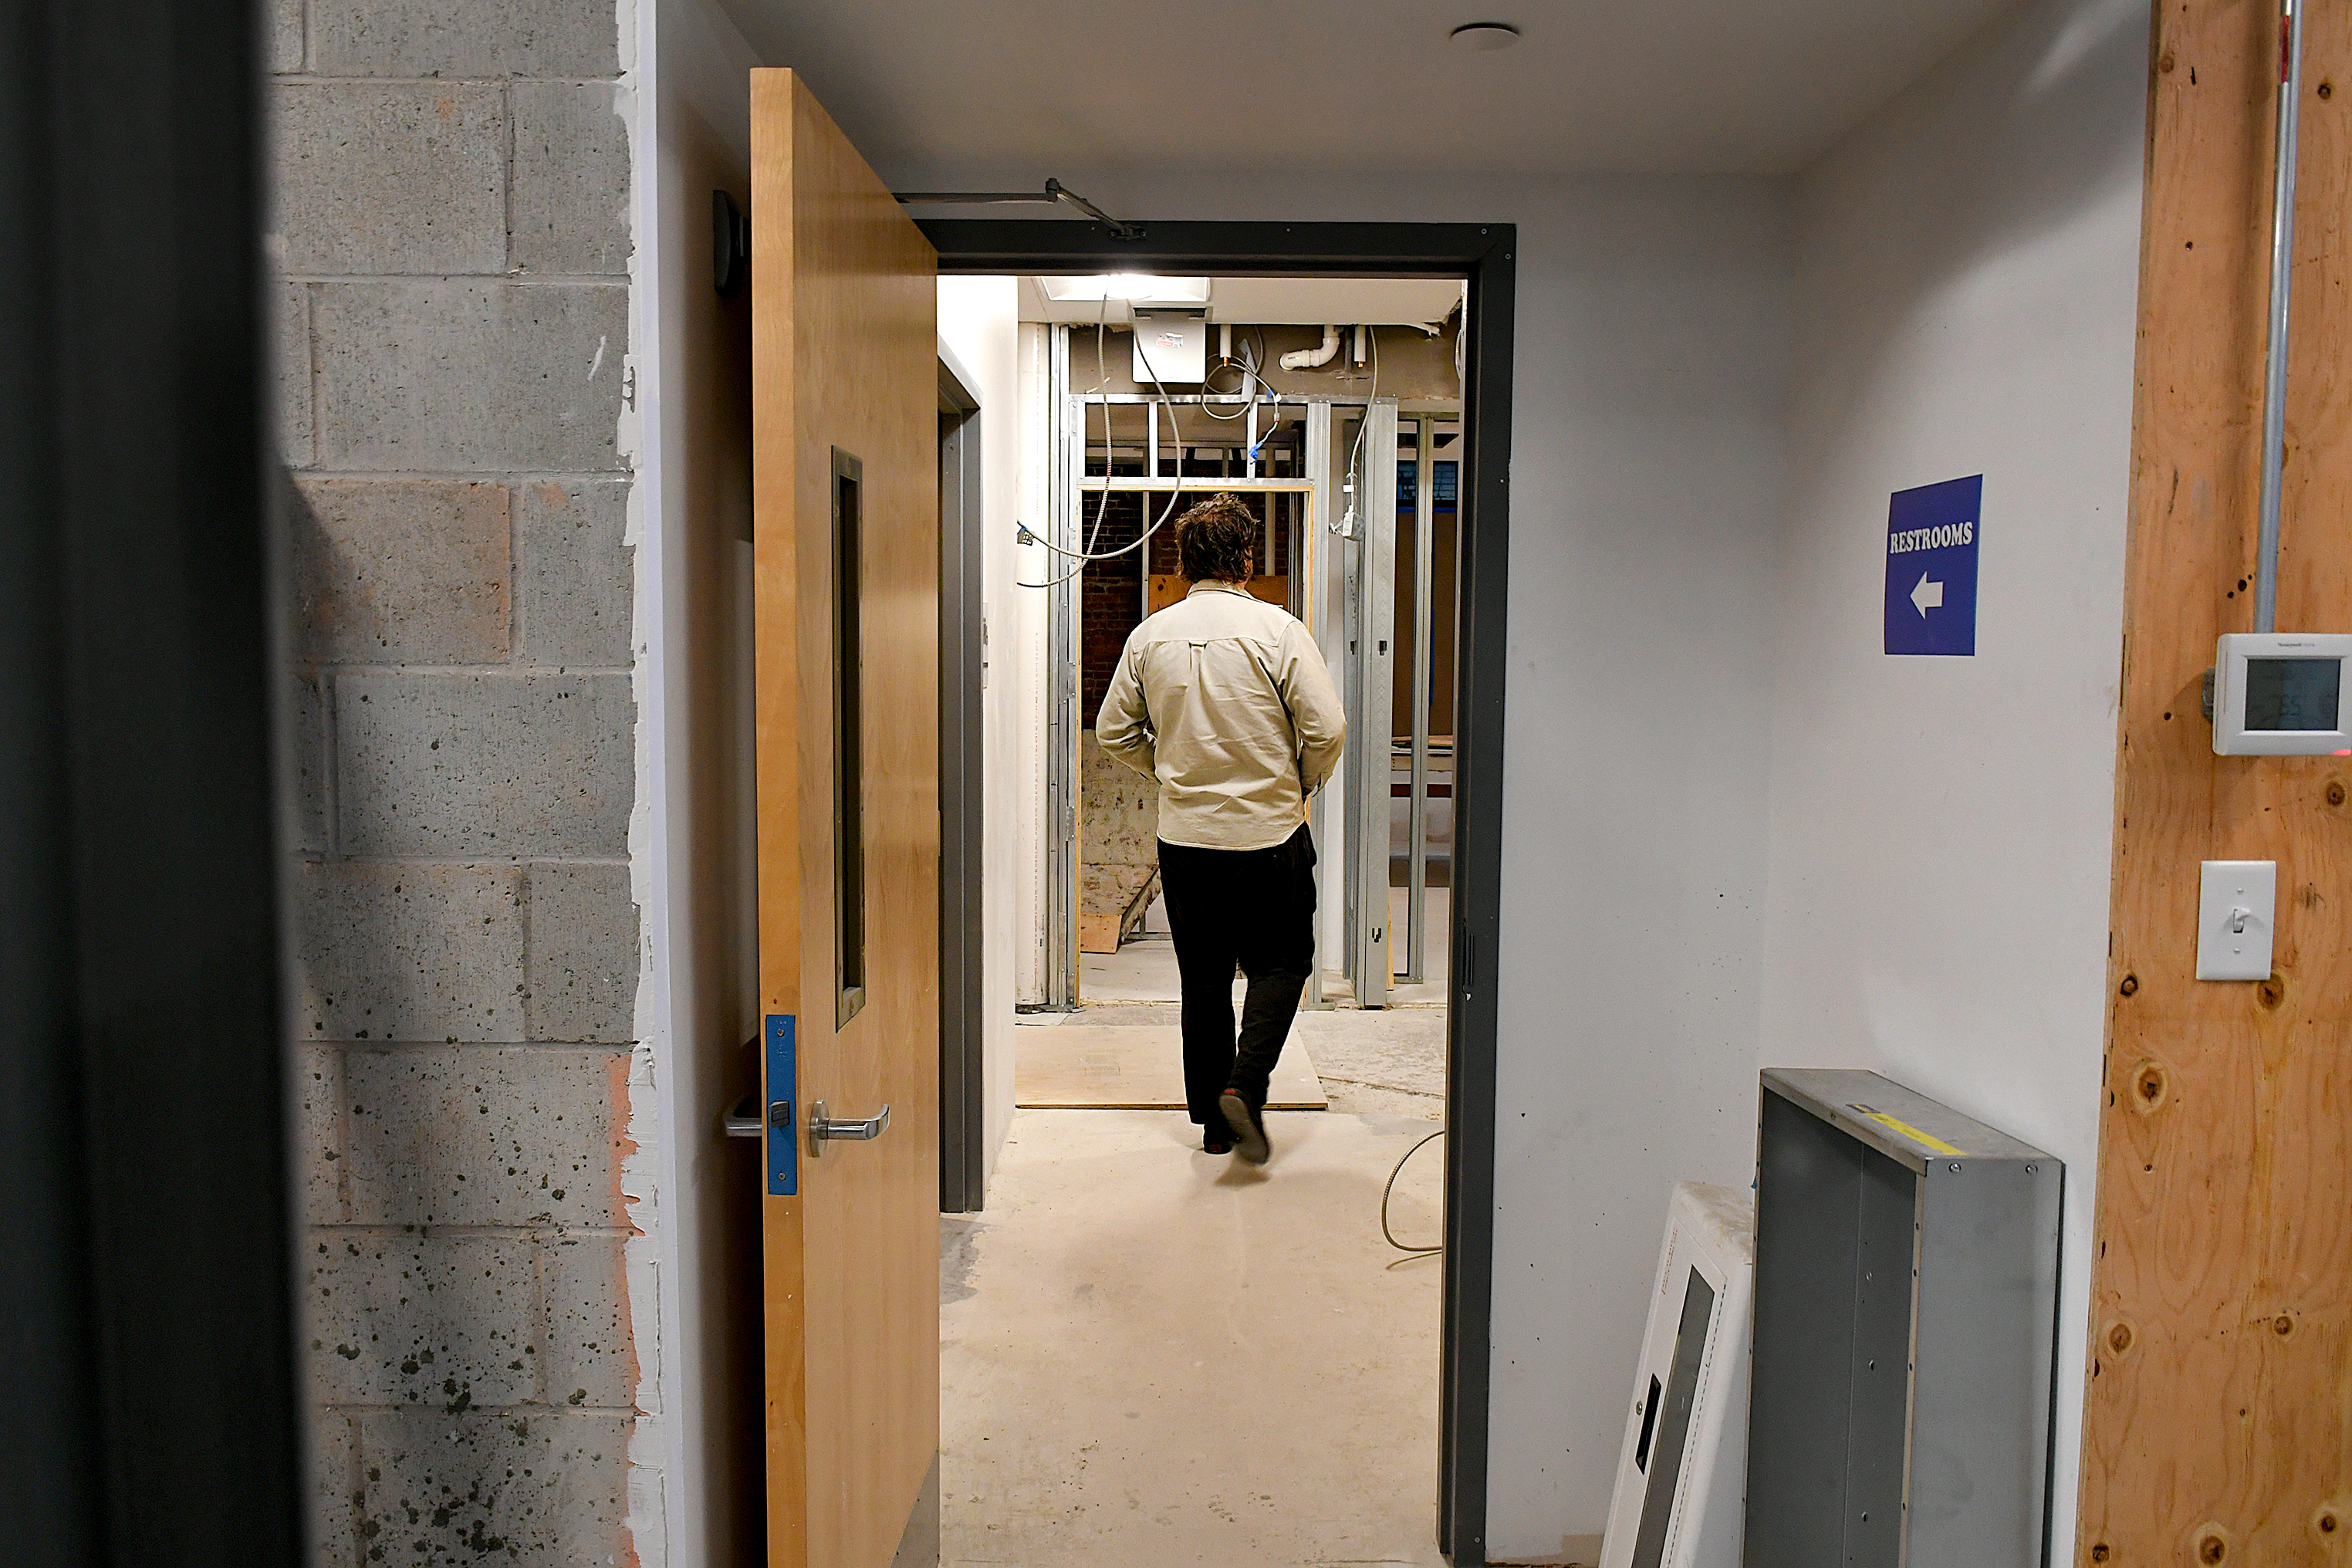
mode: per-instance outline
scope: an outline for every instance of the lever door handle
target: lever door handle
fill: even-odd
[[[757,1139],[770,1127],[789,1133],[793,1124],[792,1103],[788,1099],[772,1102],[764,1120],[758,1112],[758,1095],[756,1090],[744,1095],[723,1119],[724,1136],[730,1138]]]
[[[757,1139],[762,1134],[763,1120],[759,1113],[758,1094],[755,1090],[745,1094],[723,1118],[724,1135],[729,1138]]]
[[[835,1119],[827,1116],[825,1102],[819,1100],[811,1104],[808,1127],[811,1158],[821,1157],[823,1142],[834,1140],[869,1141],[879,1137],[888,1126],[891,1108],[887,1104],[873,1117],[863,1119]]]

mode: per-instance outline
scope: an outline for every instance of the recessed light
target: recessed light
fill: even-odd
[[[1108,300],[1162,303],[1206,303],[1211,287],[1207,279],[1161,278],[1142,273],[1076,277],[1044,277],[1038,281],[1049,300],[1091,302]]]
[[[1507,48],[1518,41],[1520,34],[1516,26],[1501,23],[1473,23],[1456,26],[1449,36],[1454,47],[1475,52],[1494,52]]]

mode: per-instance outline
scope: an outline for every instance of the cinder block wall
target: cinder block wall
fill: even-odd
[[[627,854],[635,762],[627,467],[620,440],[629,309],[629,101],[614,0],[275,0],[271,60],[280,442],[294,489],[289,578],[299,790],[299,858],[290,874],[301,1079],[304,1258],[320,1564],[630,1563],[628,1446],[654,1370],[631,1325],[623,1246],[633,1220],[622,1191],[639,951]]]

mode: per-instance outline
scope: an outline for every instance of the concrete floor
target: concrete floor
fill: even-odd
[[[1196,1130],[1178,1112],[1019,1110],[982,1215],[942,1219],[943,1563],[1048,1568],[1439,1564],[1433,1542],[1440,1260],[1392,1251],[1379,1229],[1381,1187],[1398,1159],[1432,1128],[1422,1117],[1306,1112],[1269,1115],[1276,1157],[1262,1170],[1199,1152]],[[1408,1164],[1391,1215],[1401,1237],[1434,1239],[1441,1212],[1439,1147]],[[1380,1048],[1407,1067],[1412,1054],[1392,1042]]]

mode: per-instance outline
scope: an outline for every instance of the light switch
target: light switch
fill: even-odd
[[[2196,978],[2200,980],[2257,981],[2267,979],[2272,972],[2277,866],[2272,861],[2204,861],[2201,865]]]

